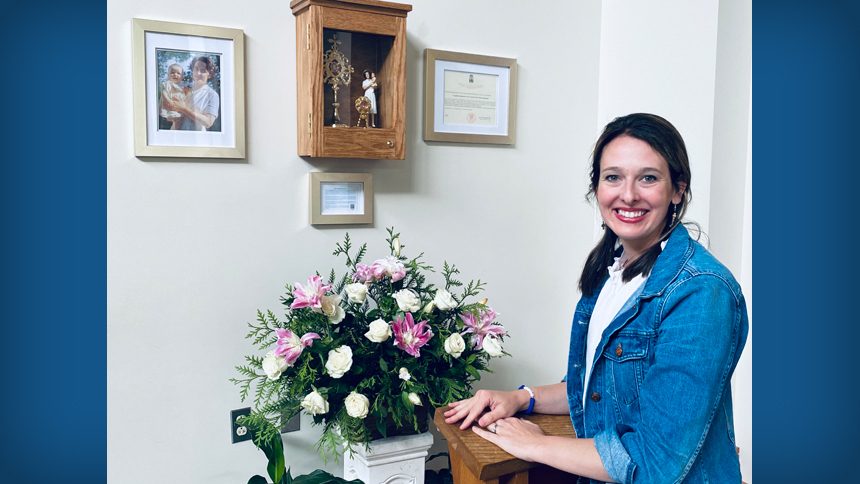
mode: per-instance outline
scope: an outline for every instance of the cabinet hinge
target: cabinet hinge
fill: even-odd
[[[308,138],[311,138],[311,113],[308,113]]]
[[[310,36],[309,32],[310,28],[310,24],[307,24],[307,38],[306,36],[307,42],[307,50],[309,50],[309,44]]]

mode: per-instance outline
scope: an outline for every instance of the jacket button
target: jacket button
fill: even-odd
[[[594,392],[596,393],[592,393],[591,398],[594,402],[599,402],[601,398],[601,397],[598,393]]]
[[[615,350],[615,354],[619,357],[622,356],[623,352],[622,347],[620,342]]]

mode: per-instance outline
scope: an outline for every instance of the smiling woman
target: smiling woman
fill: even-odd
[[[730,382],[748,334],[747,308],[739,286],[729,271],[688,234],[681,222],[690,200],[690,166],[682,135],[666,120],[651,114],[633,114],[615,119],[606,126],[594,148],[588,197],[596,202],[604,221],[604,236],[589,255],[580,278],[581,294],[571,329],[567,375],[563,383],[507,392],[479,390],[472,398],[451,404],[445,415],[448,424],[462,420],[461,430],[478,421],[474,431],[520,459],[540,462],[597,482],[642,483],[668,483],[741,482],[740,465],[736,455]],[[570,415],[578,439],[547,436],[534,424],[512,417],[518,411]]]

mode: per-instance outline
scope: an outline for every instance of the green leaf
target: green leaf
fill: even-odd
[[[386,419],[384,418],[378,418],[376,421],[377,429],[383,437],[383,438],[387,437],[387,432]]]
[[[334,476],[328,472],[318,469],[309,474],[301,476],[297,476],[292,482],[292,484],[362,484],[362,481],[357,479],[349,481],[339,477]]]
[[[410,414],[414,412],[414,404],[409,400],[407,392],[403,391],[402,393],[401,391],[401,397],[405,407]]]
[[[472,366],[468,364],[465,368],[466,371],[477,380],[480,380],[481,377],[477,370]]]
[[[280,434],[278,434],[273,441],[270,451],[266,453],[269,458],[269,463],[267,467],[267,471],[273,483],[280,483],[285,471],[285,463],[282,440]]]
[[[388,372],[389,370],[388,363],[383,359],[385,358],[380,358],[379,363],[380,363],[380,367],[383,372]]]
[[[388,414],[388,408],[385,406],[380,406],[379,409],[380,418],[382,419],[386,419]]]

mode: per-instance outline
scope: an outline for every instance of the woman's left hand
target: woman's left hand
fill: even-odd
[[[504,450],[516,457],[526,461],[535,461],[534,452],[541,439],[545,435],[539,426],[527,420],[514,417],[498,419],[485,429],[478,426],[473,426],[472,430],[481,437],[497,445]]]

